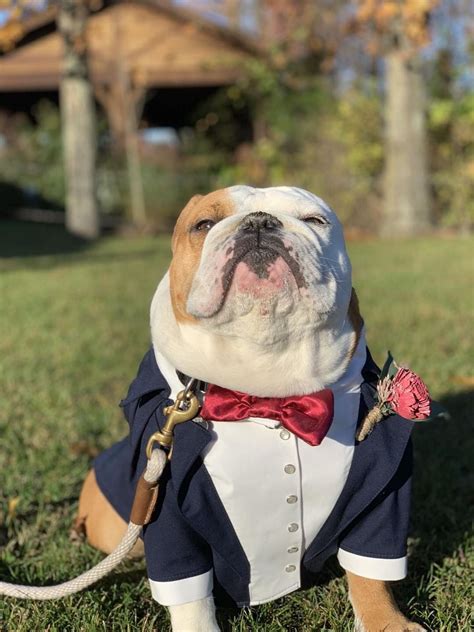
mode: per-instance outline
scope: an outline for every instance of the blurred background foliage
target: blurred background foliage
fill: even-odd
[[[376,78],[364,78],[338,94],[328,77],[306,76],[290,83],[285,75],[259,60],[251,60],[244,79],[220,90],[196,110],[194,126],[180,129],[176,160],[162,160],[151,152],[143,152],[141,164],[147,215],[156,228],[166,230],[171,227],[179,210],[193,194],[240,182],[261,186],[290,183],[314,191],[331,202],[346,223],[361,229],[374,230],[379,220],[382,198],[382,181],[384,164],[382,98]],[[467,90],[454,96],[451,87],[454,77],[446,72],[446,51],[441,51],[433,68],[429,84],[428,126],[430,167],[435,219],[438,225],[468,230],[474,219],[474,95]],[[0,118],[0,131],[10,140],[0,153],[0,170],[3,180],[19,187],[3,187],[5,207],[30,205],[62,208],[65,195],[59,108],[51,102],[42,100],[34,109],[32,118],[20,115]],[[126,214],[127,189],[123,156],[113,150],[104,115],[99,117],[98,198],[102,211],[109,214]],[[254,120],[254,141],[241,141],[243,120]]]
[[[100,214],[124,220],[139,229],[170,230],[180,209],[193,194],[239,183],[267,186],[291,183],[308,189],[328,200],[348,227],[377,233],[388,216],[401,215],[407,203],[412,206],[410,223],[396,228],[411,234],[437,227],[469,232],[474,224],[474,118],[472,26],[465,1],[407,0],[398,3],[367,0],[334,3],[279,0],[252,2],[254,34],[231,13],[225,36],[252,37],[253,54],[243,56],[239,78],[187,104],[184,90],[179,100],[167,103],[160,88],[149,87],[133,102],[135,68],[111,67],[108,87],[91,78],[97,117],[97,164],[92,167]],[[24,110],[0,109],[0,216],[18,208],[63,210],[67,206],[65,182],[68,177],[62,144],[72,127],[80,137],[81,116],[61,124],[57,93]],[[21,36],[10,28],[24,26],[30,13],[16,9],[18,16],[0,27],[0,46],[7,57],[17,39],[21,50]],[[219,5],[206,1],[187,18],[189,27]],[[186,111],[178,123],[164,123],[166,107]],[[393,57],[404,69],[403,81],[392,72]],[[404,94],[393,113],[393,93]],[[175,2],[167,3],[165,11],[176,11]],[[425,192],[421,203],[414,200],[421,189]],[[52,11],[57,4],[45,2],[43,6]],[[116,4],[103,3],[104,13]],[[220,25],[226,23],[220,6]],[[115,104],[123,99],[123,112]],[[113,92],[122,81],[122,92]],[[257,52],[257,38],[264,43]],[[394,175],[391,164],[397,162]]]

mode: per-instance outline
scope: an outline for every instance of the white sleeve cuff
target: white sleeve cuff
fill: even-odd
[[[160,605],[169,606],[178,605],[203,599],[211,595],[213,588],[213,572],[211,571],[195,576],[173,581],[157,581],[149,579],[152,596]]]
[[[396,581],[405,578],[407,574],[407,557],[387,559],[389,558],[379,558],[367,557],[348,552],[339,548],[337,556],[339,563],[344,569],[357,575],[371,579],[390,581]]]

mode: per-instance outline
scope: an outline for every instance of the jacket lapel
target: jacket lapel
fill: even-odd
[[[209,544],[214,551],[241,577],[245,578],[246,582],[250,582],[250,566],[241,544],[209,474],[203,464],[201,455],[205,448],[212,439],[211,434],[202,424],[194,422],[188,422],[175,428],[175,440],[171,462],[171,479],[175,488],[179,506],[184,516],[192,526]]]
[[[414,422],[402,418],[397,415],[392,415],[380,422],[365,440],[355,445],[352,463],[346,483],[329,517],[307,550],[303,560],[308,561],[316,556],[340,536],[346,527],[380,495],[395,475],[408,445]],[[377,379],[378,371],[368,352],[368,360],[363,373],[364,378],[371,381],[361,384],[361,395],[359,415],[359,422],[363,419],[368,411],[374,405],[375,388],[373,377]]]
[[[202,462],[200,455],[211,440],[211,434],[202,424],[191,421],[175,426],[173,452],[171,460],[171,469],[173,482],[177,491],[181,488],[186,478],[188,473],[195,465],[197,461]]]

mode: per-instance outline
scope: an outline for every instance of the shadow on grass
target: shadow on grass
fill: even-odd
[[[31,257],[75,253],[82,251],[88,246],[88,241],[69,234],[62,225],[25,222],[10,220],[0,220],[0,257],[4,258],[21,257]]]
[[[5,272],[26,269],[44,270],[53,268],[57,266],[79,264],[83,265],[144,258],[156,255],[158,249],[149,247],[131,251],[125,248],[123,252],[98,252],[90,250],[91,242],[76,237],[67,232],[63,226],[4,220],[0,222],[0,271]]]
[[[123,584],[131,584],[132,586],[137,585],[147,577],[145,568],[144,567],[144,561],[141,561],[142,567],[140,568],[132,568],[127,570],[123,570],[119,572],[114,571],[109,575],[100,580],[96,585],[94,584],[86,590],[89,591],[93,591],[98,585],[101,588],[105,588],[113,586],[119,587]],[[135,561],[133,564],[135,566],[139,563]],[[128,564],[133,563],[129,560]]]
[[[420,424],[415,425],[414,437],[415,451],[415,465],[412,534],[415,539],[415,548],[413,556],[425,573],[433,562],[440,563],[445,555],[450,555],[459,548],[472,523],[473,514],[472,495],[474,472],[472,466],[474,450],[474,442],[472,434],[472,421],[474,414],[474,389],[455,394],[443,396],[441,402],[451,414],[451,420],[434,422],[424,427]]]
[[[440,401],[451,414],[451,421],[437,421],[424,425],[420,423],[415,425],[413,434],[415,454],[414,490],[412,504],[412,522],[410,533],[412,544],[408,580],[399,585],[396,592],[401,596],[400,604],[414,597],[416,588],[423,576],[427,576],[434,565],[442,565],[446,557],[458,556],[460,567],[466,566],[463,545],[471,528],[473,516],[472,492],[474,480],[472,462],[474,451],[474,442],[472,432],[472,420],[474,416],[474,389],[444,396]],[[430,601],[429,582],[425,580],[423,593],[418,592],[417,600],[426,604]]]

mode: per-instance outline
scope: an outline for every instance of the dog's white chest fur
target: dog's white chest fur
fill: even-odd
[[[362,336],[355,354],[343,378],[332,387],[334,394],[334,418],[328,434],[319,446],[313,448],[282,427],[274,420],[253,418],[240,422],[220,422],[208,424],[214,438],[205,451],[204,462],[250,564],[250,604],[254,605],[273,600],[300,587],[300,561],[307,546],[314,539],[331,512],[345,484],[352,461],[360,395],[361,371],[365,361],[365,340]],[[173,370],[164,358],[156,357],[172,389],[171,398],[182,387]]]

